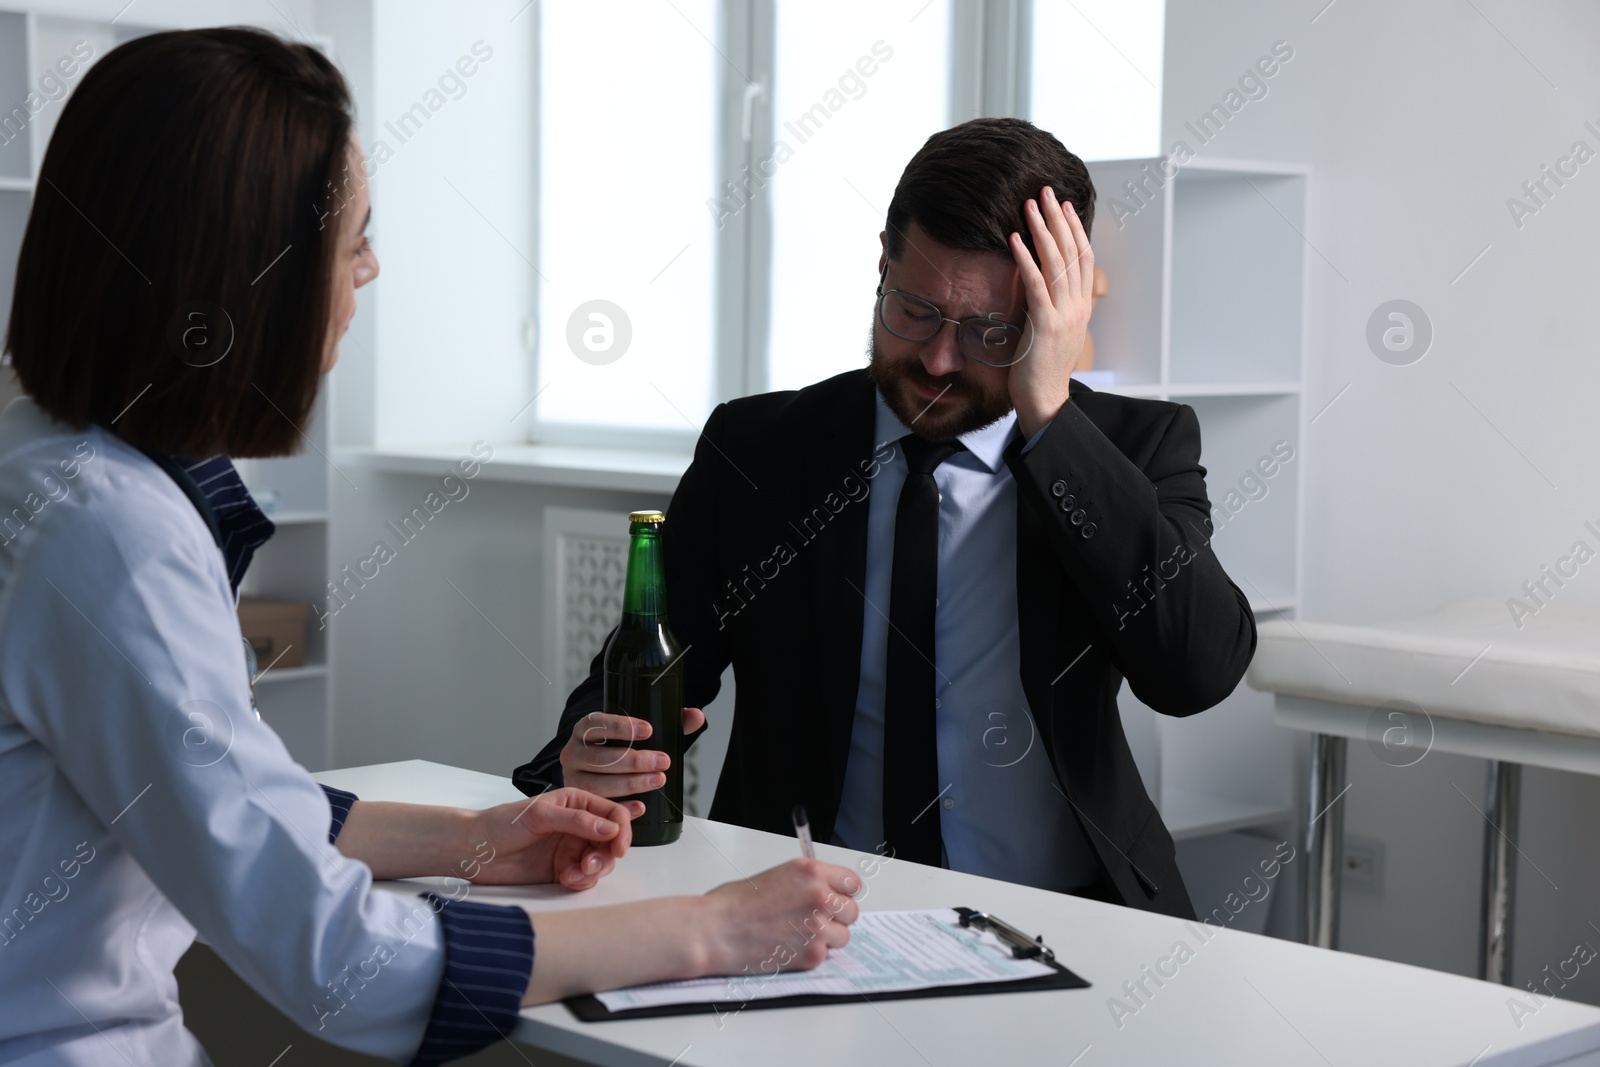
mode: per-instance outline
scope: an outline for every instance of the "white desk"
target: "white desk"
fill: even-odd
[[[1252,1063],[1317,1067],[1534,1067],[1600,1067],[1600,1008],[1551,999],[1518,1028],[1506,1002],[1516,991],[1476,980],[1224,929],[1204,943],[1192,924],[1128,909],[918,865],[890,862],[867,882],[866,907],[880,909],[965,905],[984,908],[1046,939],[1066,966],[1093,984],[1090,989],[816,1007],[584,1024],[558,1004],[527,1010],[514,1036],[521,1043],[610,1067],[749,1065],[772,1067],[1015,1064],[1166,1067]],[[678,844],[633,850],[597,889],[577,895],[555,887],[473,888],[470,899],[548,909],[590,906],[668,894],[699,892],[797,856],[794,839],[692,818]],[[369,799],[484,806],[522,797],[508,780],[422,761],[322,772],[317,779]],[[1107,1003],[1181,941],[1194,951],[1134,1015],[1115,1021]],[[851,865],[866,854],[819,845],[820,857]],[[386,888],[416,893],[415,883],[385,883]]]

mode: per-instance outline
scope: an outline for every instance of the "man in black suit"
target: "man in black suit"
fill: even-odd
[[[1093,187],[1085,166],[1053,137],[1018,119],[979,119],[932,136],[906,168],[887,214],[869,366],[798,390],[743,398],[716,407],[671,503],[663,534],[672,628],[687,650],[685,732],[699,732],[726,665],[735,667],[738,700],[711,818],[786,834],[795,803],[807,806],[818,839],[1180,916],[1194,916],[1166,827],[1140,781],[1115,703],[1124,677],[1140,700],[1164,715],[1193,715],[1228,696],[1255,651],[1254,616],[1208,546],[1211,529],[1196,415],[1189,406],[1097,393],[1070,379],[1084,345],[1091,304]],[[665,754],[597,746],[602,739],[639,737],[639,721],[601,713],[600,658],[569,699],[557,737],[513,778],[529,794],[563,783],[618,797],[660,786]]]

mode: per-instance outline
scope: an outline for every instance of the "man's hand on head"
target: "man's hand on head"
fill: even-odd
[[[1038,255],[1037,265],[1018,232],[1010,235],[1010,247],[1019,270],[1027,303],[1028,320],[1022,340],[1023,358],[1009,369],[1009,392],[1023,438],[1030,438],[1055,417],[1068,399],[1070,378],[1082,355],[1092,306],[1094,258],[1086,233],[1071,203],[1062,206],[1051,187],[1045,186],[1038,200],[1028,200],[1024,209]]]

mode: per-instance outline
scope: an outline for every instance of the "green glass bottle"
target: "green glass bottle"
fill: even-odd
[[[646,811],[632,821],[633,844],[641,846],[671,843],[681,836],[683,825],[683,747],[682,716],[684,693],[682,649],[668,627],[662,538],[663,514],[655,510],[630,513],[630,542],[621,623],[608,640],[603,655],[603,709],[606,713],[632,716],[650,723],[651,735],[645,740],[607,742],[612,746],[667,752],[671,761],[663,788],[622,799],[643,801]]]

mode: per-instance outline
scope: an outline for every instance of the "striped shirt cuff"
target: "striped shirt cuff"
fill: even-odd
[[[520,907],[447,900],[430,893],[422,896],[439,915],[445,952],[445,968],[434,1007],[413,1064],[426,1067],[472,1054],[514,1031],[534,963],[534,932],[527,912]]]
[[[323,785],[322,788],[327,796],[332,810],[329,837],[330,844],[335,843],[353,805],[358,799],[356,794]]]

